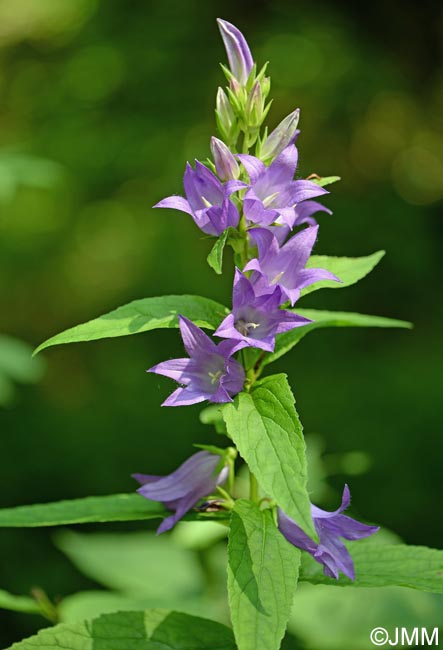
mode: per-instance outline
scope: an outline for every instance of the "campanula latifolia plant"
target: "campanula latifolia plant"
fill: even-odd
[[[139,300],[53,337],[39,347],[139,333],[158,328],[179,328],[184,350],[182,358],[171,359],[168,350],[158,351],[157,363],[147,371],[170,378],[173,391],[164,397],[163,406],[177,408],[202,403],[201,421],[214,424],[220,436],[220,447],[198,443],[199,450],[165,476],[137,473],[132,476],[140,486],[129,494],[0,511],[0,525],[56,525],[97,521],[161,519],[157,532],[165,535],[183,519],[191,522],[212,520],[229,531],[227,597],[230,605],[232,631],[221,624],[184,614],[154,610],[107,614],[80,627],[59,625],[56,638],[47,630],[39,637],[53,647],[74,648],[74,637],[100,640],[100,648],[114,648],[115,638],[124,638],[121,649],[139,648],[137,638],[167,643],[167,647],[207,650],[279,650],[284,635],[298,582],[355,586],[401,586],[442,592],[441,551],[386,543],[377,526],[362,522],[346,514],[351,503],[350,488],[345,484],[340,507],[332,512],[313,505],[307,486],[308,471],[303,432],[286,374],[267,374],[269,364],[286,354],[315,328],[341,326],[374,327],[409,327],[408,323],[383,317],[303,308],[303,295],[322,288],[339,289],[355,283],[369,273],[382,257],[383,251],[359,258],[318,256],[322,219],[332,219],[328,187],[340,178],[303,173],[299,165],[300,111],[297,107],[269,133],[265,123],[271,104],[267,65],[259,69],[243,34],[225,19],[218,22],[229,66],[221,65],[228,84],[216,92],[217,135],[208,140],[209,159],[185,164],[182,194],[160,199],[154,207],[183,212],[211,242],[208,273],[226,273],[232,281],[232,294],[226,307],[210,299],[193,295],[152,297]],[[134,455],[134,471],[154,471],[149,456]],[[248,494],[239,489],[239,468],[248,475]],[[142,377],[147,390],[154,390],[153,376]],[[164,219],[183,218],[169,211]]]

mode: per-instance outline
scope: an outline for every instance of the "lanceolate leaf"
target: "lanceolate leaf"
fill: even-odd
[[[235,398],[234,403],[225,405],[222,411],[229,434],[265,492],[269,496],[312,537],[317,538],[311,518],[310,502],[306,486],[307,478],[305,447],[301,425],[294,407],[294,399],[285,375],[279,374],[264,379],[256,383],[250,393],[242,392]]]
[[[41,613],[41,610],[37,603],[33,598],[26,596],[19,596],[11,594],[4,590],[0,589],[0,609],[4,609],[21,612],[30,613]]]
[[[263,361],[263,365],[266,365],[282,356],[298,343],[305,335],[316,329],[328,327],[365,327],[388,328],[412,328],[412,324],[408,322],[400,320],[355,313],[323,311],[312,309],[303,309],[295,308],[293,311],[313,321],[311,324],[296,328],[288,332],[278,335],[276,339],[276,343],[274,352],[266,356]]]
[[[93,620],[80,623],[64,624],[45,629],[29,639],[13,645],[7,650],[106,650],[110,648],[116,650],[236,650],[231,630],[222,624],[197,617],[166,610],[148,610],[146,611],[124,612],[103,615]]]
[[[176,296],[153,297],[134,301],[97,318],[69,329],[48,339],[37,348],[34,354],[50,346],[68,343],[81,342],[129,335],[161,328],[173,328],[178,327],[178,315],[182,315],[188,318],[200,327],[215,329],[228,312],[226,308],[213,300],[197,296],[186,295]]]
[[[262,510],[253,502],[241,499],[236,502],[232,512],[228,551],[228,585],[231,616],[238,650],[278,650],[285,631],[296,589],[300,559],[300,551],[288,543],[277,529],[271,510]]]
[[[312,182],[322,187],[329,185],[341,180],[341,177],[337,176],[327,176],[329,177],[312,178],[308,179]]]
[[[160,518],[168,514],[163,505],[157,502],[148,500],[137,494],[121,494],[62,501],[44,504],[39,504],[0,509],[0,527],[33,527],[56,526],[81,523],[142,520]]]
[[[224,249],[226,244],[227,239],[229,235],[229,229],[226,229],[218,238],[216,241],[207,257],[207,261],[210,267],[218,274],[222,274],[222,269]]]
[[[341,281],[339,282],[327,280],[318,282],[302,290],[301,295],[305,295],[322,288],[342,288],[354,284],[369,274],[384,256],[385,251],[379,251],[368,256],[356,258],[340,257],[313,255],[308,259],[307,268],[323,268],[335,274]]]
[[[341,576],[338,581],[324,576],[322,567],[307,554],[303,554],[301,568],[300,579],[316,584],[327,584],[343,586],[368,587],[399,586],[437,593],[443,593],[443,551],[420,546],[390,545],[371,543],[354,543],[348,545],[355,564],[356,578],[354,582],[345,577]]]

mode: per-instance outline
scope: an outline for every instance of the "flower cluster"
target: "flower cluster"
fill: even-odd
[[[153,366],[148,371],[174,379],[180,386],[164,401],[163,406],[183,406],[205,401],[216,403],[230,402],[243,389],[246,380],[255,381],[254,368],[247,367],[245,349],[251,348],[259,351],[258,359],[275,350],[277,335],[312,322],[293,311],[303,289],[322,280],[341,281],[334,274],[311,263],[310,256],[317,239],[319,227],[313,214],[331,211],[315,200],[328,193],[320,183],[309,179],[297,179],[298,151],[295,142],[298,137],[299,110],[292,111],[269,135],[261,129],[270,106],[267,102],[270,86],[265,67],[258,72],[247,42],[236,27],[226,21],[218,20],[229,63],[229,69],[222,66],[228,80],[226,91],[219,87],[216,102],[216,117],[221,139],[212,137],[210,145],[213,160],[186,165],[183,182],[185,196],[169,196],[156,204],[155,208],[171,208],[189,214],[200,230],[207,235],[220,238],[220,246],[231,245],[234,251],[235,265],[231,310],[211,337],[183,315],[179,316],[180,332],[188,357],[164,361]],[[168,530],[202,499],[220,489],[232,466],[227,456],[199,451],[167,477],[133,475],[142,485],[137,492],[145,497],[163,502],[174,514],[164,520],[158,532]],[[352,579],[354,571],[351,557],[340,538],[356,539],[370,535],[378,529],[360,523],[342,514],[351,499],[346,485],[341,508],[330,514],[312,505],[312,517],[320,542],[315,542],[282,511],[278,509],[278,526],[283,535],[292,543],[308,552],[323,565],[326,575],[338,578],[339,569]]]

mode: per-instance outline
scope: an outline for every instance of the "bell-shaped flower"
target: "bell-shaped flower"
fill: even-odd
[[[270,134],[263,143],[260,150],[260,158],[264,161],[272,160],[276,157],[288,146],[294,143],[295,139],[300,132],[297,128],[300,114],[300,109],[296,109],[280,122],[280,123]]]
[[[188,162],[184,176],[184,186],[186,198],[176,195],[165,198],[153,207],[158,208],[172,208],[190,214],[198,227],[207,234],[218,236],[228,227],[237,227],[239,220],[239,213],[236,207],[229,198],[233,192],[246,187],[244,183],[234,180],[229,181],[223,185],[216,175],[197,160],[195,171]]]
[[[217,173],[220,179],[224,181],[238,179],[240,173],[240,169],[237,161],[234,156],[225,143],[215,137],[212,137],[210,145]]]
[[[323,564],[325,575],[338,579],[340,571],[351,579],[355,580],[355,572],[352,558],[340,537],[349,540],[356,540],[370,536],[378,531],[380,527],[366,525],[341,513],[350,505],[350,496],[349,487],[345,485],[340,508],[332,513],[311,505],[311,510],[314,526],[318,535],[319,543],[314,542],[297,524],[280,509],[278,511],[278,526],[280,531],[289,542],[299,548],[306,551],[318,562]]]
[[[236,268],[233,291],[233,310],[224,320],[214,334],[220,337],[242,341],[251,347],[255,347],[267,351],[273,351],[275,344],[275,336],[280,333],[288,331],[294,328],[308,324],[312,321],[287,310],[278,309],[283,299],[280,287],[272,287],[269,294],[257,295],[253,285],[245,275]]]
[[[217,344],[198,327],[185,317],[179,316],[181,334],[185,348],[190,358],[180,358],[162,362],[152,367],[147,371],[171,378],[181,384],[165,401],[161,406],[176,406],[189,405],[207,400],[216,403],[232,402],[232,397],[242,390],[245,379],[244,367],[231,355],[245,345],[236,340],[225,340]]]
[[[131,475],[143,486],[136,491],[147,499],[163,503],[167,509],[174,511],[174,514],[164,519],[156,532],[159,534],[169,530],[192,508],[202,499],[212,494],[218,486],[226,480],[229,471],[227,466],[220,467],[222,457],[216,454],[212,454],[207,451],[199,451],[188,459],[172,473],[166,476],[159,476],[139,474]]]
[[[306,224],[312,226],[317,225],[317,221],[312,215],[318,212],[324,212],[328,214],[332,214],[332,211],[316,201],[307,200],[297,205],[294,210],[294,222],[290,225],[283,221],[282,217],[278,218],[273,226],[266,228],[274,234],[280,246],[284,243],[291,232],[295,227]]]
[[[297,301],[303,288],[322,280],[331,280],[340,282],[339,278],[327,270],[319,268],[305,268],[316,240],[319,226],[313,226],[304,229],[295,234],[290,240],[280,247],[276,238],[269,230],[262,228],[254,228],[249,231],[251,236],[257,245],[259,256],[249,261],[243,270],[259,272],[252,275],[251,279],[258,293],[269,293],[269,287],[277,286],[281,288],[283,296],[290,301],[292,305]]]
[[[328,191],[309,180],[293,180],[298,160],[298,153],[295,145],[288,145],[267,168],[259,158],[245,154],[238,155],[250,178],[250,186],[244,197],[244,213],[248,221],[263,226],[269,226],[280,217],[285,224],[292,226],[296,217],[295,208],[302,202],[328,193]]]
[[[217,19],[218,26],[224,43],[229,63],[230,71],[241,86],[245,85],[252,70],[254,63],[250,49],[245,38],[238,28],[227,21],[221,19]]]

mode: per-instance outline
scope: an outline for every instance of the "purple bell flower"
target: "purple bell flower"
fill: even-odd
[[[319,538],[319,543],[314,542],[299,526],[280,509],[278,509],[278,526],[280,531],[289,542],[299,548],[306,551],[318,562],[324,565],[324,574],[337,580],[340,571],[351,579],[355,580],[355,572],[352,558],[340,537],[349,540],[356,540],[370,536],[378,531],[380,527],[365,525],[341,513],[350,505],[350,489],[345,485],[340,508],[332,513],[311,505],[311,512],[315,528]]]
[[[288,145],[267,168],[262,161],[255,157],[247,154],[238,155],[250,178],[250,187],[244,196],[244,213],[248,221],[263,226],[269,226],[281,217],[281,220],[292,228],[296,218],[295,210],[297,205],[304,201],[328,193],[328,191],[316,184],[308,180],[293,180],[298,160],[298,153],[295,145]]]
[[[319,226],[313,226],[304,229],[295,234],[290,240],[280,247],[275,236],[265,228],[252,228],[250,233],[258,247],[259,257],[250,260],[243,270],[248,271],[258,271],[250,277],[257,293],[269,293],[269,287],[280,286],[283,295],[293,304],[297,301],[303,288],[322,280],[332,280],[340,282],[339,278],[327,270],[319,268],[305,268],[316,240]]]
[[[218,485],[222,484],[228,476],[228,467],[224,466],[221,470],[216,471],[222,457],[205,451],[199,451],[188,459],[172,473],[166,476],[159,476],[139,474],[135,474],[131,476],[143,486],[136,491],[147,499],[161,502],[169,509],[175,511],[172,515],[163,520],[157,531],[158,535],[169,530],[192,508],[203,498],[213,493]]]
[[[236,268],[233,291],[233,312],[227,316],[216,331],[215,336],[242,341],[249,346],[272,352],[275,346],[275,336],[280,333],[288,331],[294,328],[308,324],[312,321],[287,310],[282,310],[278,308],[282,301],[282,290],[278,287],[272,287],[270,294],[257,295],[253,285],[245,275]]]
[[[245,346],[237,340],[225,340],[217,344],[198,327],[185,317],[179,316],[181,334],[185,348],[190,358],[180,358],[162,362],[150,368],[147,372],[151,372],[172,378],[183,386],[174,391],[161,406],[176,406],[189,405],[207,400],[216,403],[232,402],[232,397],[242,390],[245,379],[244,367],[230,355]]]
[[[229,197],[234,192],[247,186],[243,183],[234,179],[224,184],[206,167],[197,160],[195,171],[188,162],[184,176],[184,187],[186,195],[186,199],[180,196],[173,195],[162,200],[153,207],[158,208],[172,208],[190,214],[198,227],[207,234],[218,236],[228,227],[237,227],[239,220],[239,212]]]
[[[218,26],[225,46],[231,72],[240,85],[245,85],[252,70],[254,63],[251,52],[246,40],[240,30],[227,21],[221,19],[217,19]]]
[[[294,221],[291,226],[283,221],[282,217],[279,217],[276,221],[274,226],[269,226],[267,229],[275,235],[280,246],[283,244],[293,229],[298,226],[305,224],[312,226],[317,225],[317,221],[312,215],[318,212],[324,212],[328,214],[332,214],[332,211],[316,201],[307,200],[297,205],[294,210]]]

